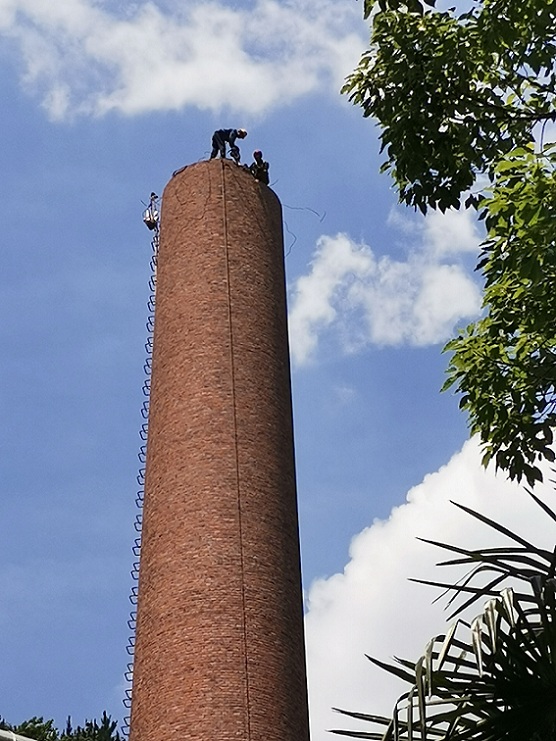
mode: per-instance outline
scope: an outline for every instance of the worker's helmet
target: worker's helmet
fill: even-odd
[[[244,129],[240,129],[242,128],[238,129],[238,137],[242,139],[246,137],[247,135],[247,131]]]
[[[253,152],[253,156],[255,159],[262,158],[262,151],[260,150],[256,150]]]

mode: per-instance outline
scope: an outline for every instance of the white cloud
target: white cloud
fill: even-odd
[[[123,16],[110,11],[107,6],[93,0],[66,0],[62,3],[46,3],[42,0],[0,0],[0,34],[17,42],[24,68],[23,80],[28,89],[38,92],[49,115],[56,120],[75,114],[100,115],[113,110],[130,115],[156,110],[177,110],[190,105],[216,112],[226,110],[256,116],[313,90],[333,88],[336,94],[343,78],[353,68],[365,43],[366,31],[359,6],[342,5],[330,0],[315,5],[307,0],[254,0],[241,6],[223,1],[178,3],[164,9],[153,2],[137,3]]]
[[[477,227],[477,222],[471,217],[474,212],[465,210],[449,210],[444,213],[432,211],[424,220],[423,233],[423,240],[436,255],[454,254],[462,252],[476,253],[480,242],[482,238]]]
[[[325,330],[333,328],[339,333],[345,351],[352,352],[367,344],[424,346],[444,341],[449,338],[458,322],[478,315],[481,303],[479,288],[458,260],[459,253],[477,250],[480,239],[470,215],[450,212],[444,215],[432,214],[418,229],[419,248],[410,251],[405,261],[398,261],[386,256],[377,258],[369,246],[353,242],[347,235],[323,236],[318,240],[309,273],[298,278],[293,286],[290,316],[290,339],[293,359],[299,366],[314,358],[320,337]],[[413,222],[400,221],[399,216],[394,223],[407,232],[410,228],[415,231]]]
[[[407,686],[371,665],[363,655],[368,654],[387,661],[395,655],[415,660],[421,655],[429,638],[443,631],[447,623],[442,603],[431,604],[439,590],[407,581],[411,577],[429,579],[452,579],[450,568],[434,567],[435,561],[442,560],[445,553],[415,539],[421,537],[471,547],[508,545],[508,541],[451,504],[449,500],[457,501],[483,513],[543,547],[553,549],[556,532],[553,523],[527,495],[523,489],[481,467],[479,444],[473,439],[439,471],[428,476],[408,493],[406,503],[394,509],[388,521],[376,521],[352,540],[350,560],[342,573],[315,582],[309,589],[306,629],[312,736],[313,741],[324,741],[331,738],[326,728],[357,728],[357,723],[332,712],[332,706],[353,710],[389,714],[395,700]],[[554,489],[546,485],[535,490],[551,504]],[[480,611],[481,604],[472,613],[472,617]]]
[[[358,395],[357,391],[354,387],[349,385],[344,384],[337,386],[333,387],[333,391],[335,399],[343,406],[350,404],[357,399]]]
[[[319,239],[309,275],[301,276],[296,280],[293,302],[289,319],[290,341],[292,353],[295,362],[302,363],[309,359],[316,349],[319,331],[335,322],[340,314],[336,307],[339,293],[353,278],[361,280],[375,272],[376,264],[371,250],[364,245],[356,245],[345,235],[340,234],[333,238],[324,236]]]
[[[439,211],[430,211],[424,219],[419,215],[412,217],[408,216],[407,210],[393,209],[389,214],[388,223],[412,238],[419,235],[428,252],[439,257],[446,255],[462,253],[476,253],[480,242],[483,238],[479,230],[477,222],[473,217],[473,212],[469,210],[449,210],[443,213]]]

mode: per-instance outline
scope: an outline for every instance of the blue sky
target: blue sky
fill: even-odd
[[[324,729],[340,723],[328,710],[334,705],[387,710],[397,691],[365,663],[364,654],[416,656],[444,619],[427,590],[407,583],[408,576],[429,576],[436,556],[415,537],[482,538],[447,502],[453,497],[542,534],[544,525],[518,488],[480,468],[477,442],[467,442],[466,424],[453,395],[440,393],[446,361],[440,350],[452,332],[480,312],[480,286],[473,271],[480,235],[469,214],[422,217],[398,207],[387,176],[379,174],[378,130],[337,92],[365,45],[368,33],[360,3],[350,0],[254,0],[202,3],[169,0],[126,4],[88,0],[0,0],[2,225],[0,457],[0,714],[13,724],[33,715],[53,717],[61,726],[69,713],[77,723],[107,710],[122,719],[134,516],[148,295],[150,236],[140,217],[151,189],[161,193],[173,170],[207,156],[214,128],[242,125],[250,132],[241,149],[245,160],[259,147],[271,164],[271,182],[284,207],[303,570],[307,609],[307,634],[313,739],[327,739]]]

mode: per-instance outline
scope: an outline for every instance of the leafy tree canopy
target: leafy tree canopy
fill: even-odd
[[[63,733],[57,729],[52,719],[46,720],[42,717],[34,717],[18,725],[12,725],[8,723],[0,716],[0,729],[10,730],[15,733],[37,741],[121,741],[121,737],[117,730],[117,722],[112,720],[110,716],[104,711],[100,723],[95,720],[86,720],[84,726],[73,727],[69,716]]]
[[[421,210],[473,207],[484,221],[487,233],[478,264],[485,278],[484,315],[450,342],[446,349],[452,352],[446,387],[453,386],[463,394],[459,405],[469,413],[471,431],[479,433],[486,447],[485,462],[491,459],[517,481],[525,477],[530,484],[542,478],[537,462],[543,457],[553,461],[551,428],[556,425],[556,148],[546,141],[556,117],[556,0],[474,0],[465,12],[436,10],[434,0],[364,0],[365,17],[372,18],[371,44],[342,90],[381,126],[381,145],[386,158],[381,170],[391,172],[401,202]]]

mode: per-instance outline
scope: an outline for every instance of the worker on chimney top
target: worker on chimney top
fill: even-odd
[[[239,165],[240,159],[240,151],[235,143],[237,139],[244,139],[247,135],[246,129],[219,129],[214,132],[212,139],[212,151],[210,157],[211,160],[219,153],[222,158],[226,158],[226,142],[230,147],[230,154],[233,160]]]
[[[257,180],[267,185],[269,184],[269,163],[263,160],[262,150],[254,150],[253,155],[255,161],[250,165],[249,169],[251,173],[255,178]]]

